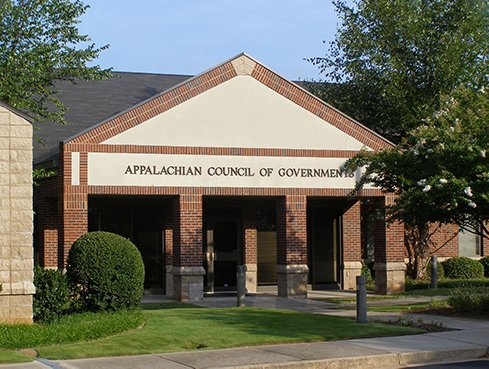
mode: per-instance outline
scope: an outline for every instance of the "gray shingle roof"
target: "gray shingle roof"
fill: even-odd
[[[69,109],[66,115],[67,125],[62,125],[46,122],[34,124],[38,129],[34,134],[44,141],[44,145],[34,140],[34,164],[38,164],[55,159],[59,153],[59,143],[70,137],[95,125],[119,113],[192,77],[193,76],[178,75],[120,72],[114,72],[115,76],[106,80],[88,81],[79,81],[75,84],[63,81],[56,84],[55,88],[61,91],[59,98]]]

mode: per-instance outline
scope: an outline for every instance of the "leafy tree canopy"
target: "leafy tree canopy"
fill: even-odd
[[[80,16],[84,14],[88,7],[78,0],[0,0],[0,99],[14,107],[28,111],[39,121],[48,119],[58,123],[65,123],[64,118],[65,108],[57,97],[57,92],[53,86],[55,80],[98,79],[108,77],[110,70],[103,70],[98,66],[88,66],[108,45],[97,48],[94,44],[90,44],[90,37],[80,34],[77,27]]]
[[[489,220],[489,93],[486,89],[476,90],[470,87],[460,87],[449,96],[442,99],[441,108],[419,126],[409,132],[396,147],[379,152],[363,152],[346,163],[347,167],[352,170],[361,167],[367,166],[359,184],[359,189],[366,183],[372,183],[387,192],[398,194],[395,204],[388,209],[389,219],[403,222],[406,226],[421,228],[429,223],[438,222],[443,224],[454,223],[469,231],[489,238],[488,224]]]
[[[318,84],[313,84],[313,92],[376,131],[397,142],[404,133],[420,125],[425,117],[440,109],[441,97],[450,94],[453,89],[461,85],[470,85],[478,89],[487,83],[487,72],[489,68],[489,3],[485,0],[356,0],[350,1],[334,0],[341,22],[336,38],[331,44],[326,56],[309,59],[313,64],[317,65],[326,78],[334,83],[323,89],[318,89]]]

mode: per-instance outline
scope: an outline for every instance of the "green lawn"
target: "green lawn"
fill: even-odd
[[[211,309],[192,307],[187,305],[164,303],[144,306],[143,312],[145,323],[142,327],[108,337],[94,340],[87,345],[86,342],[73,343],[39,344],[31,347],[36,349],[40,356],[52,359],[60,359],[141,354],[202,349],[209,349],[279,343],[346,339],[351,338],[422,333],[419,329],[378,323],[356,324],[353,319],[282,310],[250,308]],[[5,357],[13,352],[0,351],[0,361],[6,361]],[[8,348],[13,348],[11,343]]]

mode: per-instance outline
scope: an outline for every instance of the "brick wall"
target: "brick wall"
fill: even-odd
[[[397,222],[389,224],[386,224],[385,219],[377,219],[374,223],[375,262],[404,262],[406,251],[404,245],[404,227],[401,223]],[[394,196],[387,194],[384,200],[383,198],[377,199],[376,205],[383,208],[387,205],[393,204]]]
[[[307,265],[307,205],[306,196],[291,195],[282,197],[277,200],[277,264],[282,265]]]
[[[36,213],[37,225],[36,230],[37,234],[35,235],[36,243],[35,248],[38,250],[37,261],[43,267],[58,268],[58,244],[61,244],[61,229],[60,225],[61,223],[62,185],[60,175],[37,180],[37,184],[34,188],[34,208]]]
[[[173,266],[202,266],[203,260],[202,252],[203,232],[202,205],[202,195],[198,194],[190,194],[186,193],[179,196],[173,203],[174,211],[179,215],[175,235],[176,234],[173,251]]]
[[[360,261],[362,258],[361,231],[360,210],[361,206],[360,201],[356,201],[343,215],[343,261]]]
[[[33,250],[32,246],[33,216],[32,193],[32,126],[28,121],[9,108],[0,105],[0,281],[3,290],[0,294],[0,321],[11,323],[32,323],[32,296],[34,292],[33,279]]]
[[[243,229],[244,241],[243,243],[244,247],[243,254],[244,264],[257,264],[257,240],[256,217],[256,209],[252,206],[244,206],[243,211]]]

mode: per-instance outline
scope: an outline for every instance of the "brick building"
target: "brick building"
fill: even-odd
[[[35,191],[35,240],[37,261],[44,266],[63,268],[71,243],[87,231],[104,230],[118,233],[131,239],[141,251],[146,269],[145,287],[185,300],[199,299],[206,293],[236,289],[236,266],[243,264],[246,269],[246,288],[249,293],[255,292],[258,285],[277,284],[279,296],[304,296],[308,284],[315,289],[333,285],[346,289],[353,289],[370,242],[380,291],[392,293],[404,290],[404,265],[403,226],[361,220],[365,209],[381,208],[393,200],[377,189],[367,187],[355,197],[349,196],[360,173],[348,174],[341,170],[342,163],[362,149],[377,150],[391,146],[388,141],[246,55],[242,54],[197,76],[178,76],[120,73],[118,78],[60,86],[63,100],[70,108],[67,126],[44,126],[39,133],[48,145],[35,147],[35,165],[56,170],[57,175],[43,181]]]

